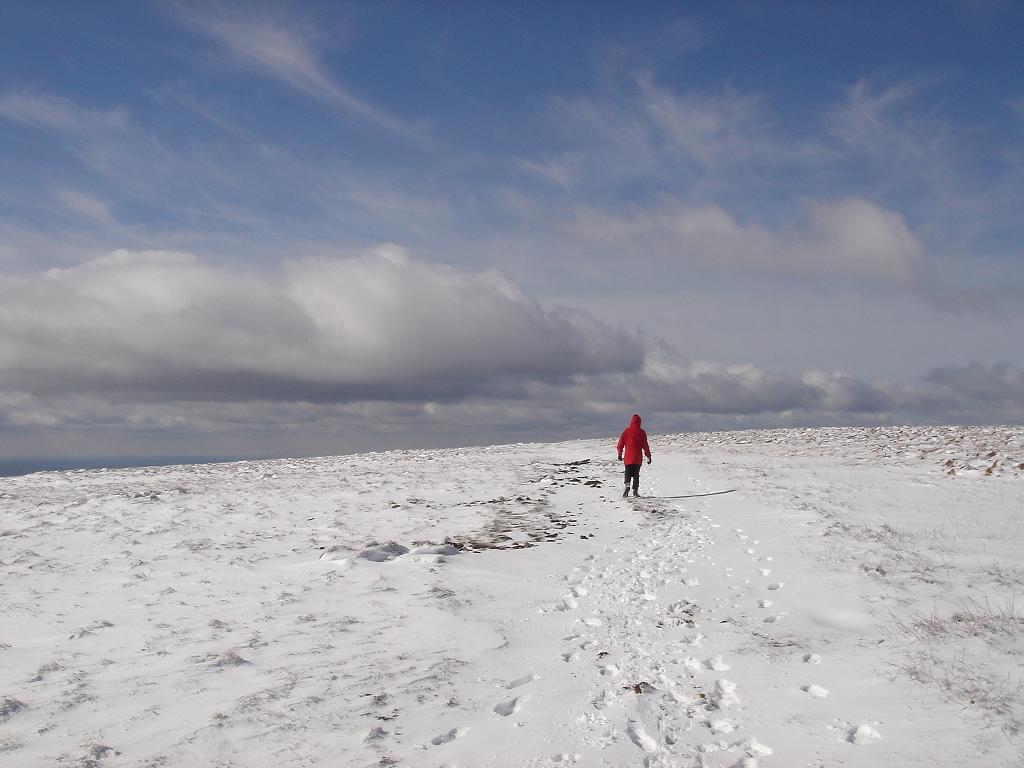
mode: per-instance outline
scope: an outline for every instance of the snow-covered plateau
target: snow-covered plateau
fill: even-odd
[[[38,473],[0,481],[0,766],[110,766],[466,766],[1012,766],[1024,761],[1024,428],[799,429],[650,436],[655,463],[642,469],[642,499],[623,499],[614,439],[189,466]]]

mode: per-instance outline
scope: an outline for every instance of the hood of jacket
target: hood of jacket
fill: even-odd
[[[633,414],[631,419],[630,426],[631,427],[639,428],[641,425],[641,417],[637,414]]]

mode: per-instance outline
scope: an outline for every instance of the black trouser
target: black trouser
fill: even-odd
[[[627,464],[625,467],[625,484],[628,488],[632,477],[632,486],[634,491],[638,491],[639,487],[639,479],[641,464]]]

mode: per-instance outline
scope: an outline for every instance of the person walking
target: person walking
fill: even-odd
[[[648,466],[652,460],[646,432],[641,427],[641,417],[637,414],[633,414],[630,426],[623,431],[617,444],[618,460],[625,463],[625,488],[623,494],[624,498],[628,496],[631,482],[634,496],[639,496],[639,475],[644,455],[646,455]]]

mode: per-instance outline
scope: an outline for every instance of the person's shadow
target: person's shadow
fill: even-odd
[[[671,499],[683,499],[705,497],[726,494],[731,493],[736,491],[736,489],[732,489],[728,490],[699,494],[683,495],[658,497],[656,498]]]

